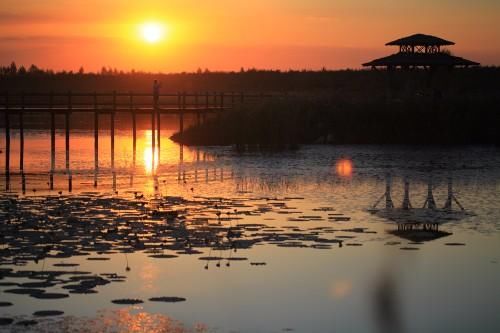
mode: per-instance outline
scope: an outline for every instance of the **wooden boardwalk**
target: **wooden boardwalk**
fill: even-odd
[[[11,117],[18,117],[20,141],[19,172],[24,173],[24,115],[31,113],[46,114],[50,116],[51,150],[51,177],[55,170],[55,115],[63,115],[65,119],[65,136],[66,170],[70,174],[70,118],[72,113],[93,113],[94,131],[95,170],[99,168],[99,116],[106,114],[111,116],[110,126],[111,146],[111,169],[114,170],[115,142],[115,114],[120,113],[130,113],[132,122],[133,146],[133,160],[136,160],[137,125],[136,120],[137,115],[151,115],[152,146],[153,158],[155,149],[160,147],[161,137],[161,115],[166,114],[179,115],[179,131],[182,135],[184,128],[184,115],[189,114],[196,115],[198,125],[205,121],[206,115],[220,113],[242,104],[254,103],[273,96],[261,94],[250,94],[230,92],[215,92],[193,93],[180,92],[176,93],[154,95],[150,93],[118,92],[114,91],[110,93],[82,93],[70,91],[63,93],[12,93],[6,92],[0,96],[0,112],[4,112],[5,120],[5,173],[7,177],[10,173]]]

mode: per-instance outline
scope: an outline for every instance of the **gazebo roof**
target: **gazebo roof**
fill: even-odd
[[[392,66],[390,67],[399,66],[477,66],[479,63],[444,53],[427,54],[419,53],[398,53],[389,56],[373,60],[373,61],[363,64],[363,66],[369,66],[373,67],[382,66]]]
[[[455,43],[435,36],[422,34],[415,34],[410,36],[409,36],[395,40],[386,44],[388,46],[399,46],[403,45],[418,46],[436,46],[455,45]]]

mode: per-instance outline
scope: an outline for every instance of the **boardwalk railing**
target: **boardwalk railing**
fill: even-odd
[[[132,117],[133,147],[133,159],[135,165],[137,136],[136,115],[141,114],[151,114],[152,145],[153,157],[156,146],[160,147],[161,131],[161,114],[174,114],[179,115],[179,131],[182,135],[184,128],[184,114],[197,114],[197,125],[205,120],[206,115],[225,111],[241,104],[254,103],[274,96],[267,94],[255,94],[228,92],[218,92],[188,93],[184,92],[153,95],[149,93],[120,92],[104,93],[78,93],[70,91],[63,93],[57,92],[43,93],[12,93],[6,92],[0,96],[0,112],[4,112],[5,118],[5,173],[8,177],[10,170],[10,146],[11,116],[18,116],[19,122],[20,146],[20,172],[23,173],[24,167],[24,113],[43,113],[50,115],[51,131],[51,179],[55,169],[55,118],[58,113],[65,116],[65,134],[66,170],[70,174],[70,115],[75,112],[86,112],[94,114],[94,135],[95,167],[97,171],[99,163],[99,114],[110,114],[111,118],[110,126],[111,140],[111,169],[114,170],[115,131],[115,114],[125,112],[130,113]]]
[[[93,93],[77,93],[70,91],[63,93],[58,92],[44,93],[13,93],[6,92],[0,95],[0,111],[5,110],[12,112],[18,111],[41,112],[73,111],[78,112],[125,112],[136,111],[151,112],[155,110],[162,113],[198,113],[219,111],[234,107],[236,105],[246,103],[254,103],[273,96],[266,94],[250,94],[231,92],[211,92],[189,93],[184,92],[164,94],[159,94],[156,101],[154,94],[129,92]]]

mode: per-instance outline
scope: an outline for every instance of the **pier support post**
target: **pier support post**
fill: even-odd
[[[158,163],[159,165],[160,153],[159,155],[160,151],[161,142],[160,144],[161,138],[161,114],[159,104],[159,100],[157,100],[157,101],[155,104],[156,119],[157,141],[158,159]]]
[[[70,115],[72,108],[72,96],[71,92],[72,91],[68,92],[68,110],[65,114],[65,128],[66,132],[65,139],[66,161],[66,169],[68,173],[70,169]]]
[[[25,96],[24,92],[22,93],[21,94],[21,109],[19,115],[20,136],[20,155],[19,166],[21,173],[23,172],[24,168],[24,118],[25,100]]]
[[[151,113],[151,137],[152,147],[151,145],[152,153],[152,171],[154,174],[155,168],[155,152],[156,148],[155,147],[156,143],[155,142],[156,132],[155,125],[155,121],[156,115],[155,117],[156,106],[157,102],[155,97],[153,95],[153,107]]]
[[[10,117],[8,108],[8,101],[7,103],[5,113],[5,140],[6,144],[5,151],[5,173],[7,177],[10,173]]]
[[[116,91],[113,91],[113,109],[111,113],[111,120],[110,124],[111,128],[111,168],[114,173],[115,165],[115,122],[116,102]]]
[[[24,172],[21,172],[21,182],[22,194],[25,195],[26,193],[26,177]]]
[[[179,116],[179,130],[181,138],[183,137],[184,125],[184,114],[186,106],[186,94],[185,91],[182,95],[182,99],[181,103],[182,103],[179,107],[180,111]]]
[[[99,115],[97,101],[97,94],[95,91],[93,96],[94,102],[94,166],[95,172],[97,172],[99,165]]]
[[[50,172],[51,176],[54,173],[55,169],[55,114],[53,110],[52,111],[53,105],[53,93],[51,92],[49,96],[49,109],[51,110],[50,115],[51,131],[50,129],[51,140],[51,144],[50,148],[51,154],[51,167]],[[52,187],[51,190],[53,189]]]
[[[133,94],[134,93],[130,92],[129,101],[129,107],[131,111],[132,117],[132,121],[133,141],[133,167],[135,170],[136,162],[136,144],[137,136],[136,129],[137,131],[136,122],[136,113],[133,104]]]
[[[71,193],[72,191],[72,175],[70,171],[68,174],[68,192]]]

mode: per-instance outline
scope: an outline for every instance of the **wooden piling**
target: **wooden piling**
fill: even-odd
[[[133,94],[134,93],[130,92],[129,101],[129,107],[131,111],[132,117],[132,121],[133,141],[133,166],[135,170],[136,162],[136,148],[137,136],[136,129],[137,131],[136,122],[136,114],[135,109],[133,103]]]
[[[25,96],[23,91],[21,94],[21,109],[19,115],[19,120],[20,140],[20,154],[19,167],[21,172],[23,172],[24,168],[24,118],[25,100]]]
[[[26,193],[26,177],[24,172],[21,172],[21,184],[22,194],[25,195]]]
[[[182,103],[180,111],[180,120],[179,129],[181,137],[182,138],[184,130],[184,114],[186,110],[186,94],[187,93],[183,92],[182,97]]]
[[[156,121],[157,139],[157,144],[158,156],[158,160],[160,159],[159,155],[160,151],[160,147],[161,143],[160,144],[161,132],[161,121],[160,123],[161,114],[159,106],[159,100],[155,103]],[[159,160],[158,163],[159,165]]]
[[[10,127],[9,106],[9,98],[8,93],[6,93],[5,108],[5,140],[6,144],[5,151],[5,172],[6,176],[8,176],[10,172]],[[6,187],[8,191],[8,184]]]
[[[154,97],[153,95],[153,108],[151,112],[151,137],[152,147],[151,145],[152,153],[152,170],[154,174],[155,158],[155,144],[156,146],[155,139],[155,132],[156,134],[155,127],[155,119],[156,101]]]
[[[94,93],[93,99],[94,103],[94,168],[97,172],[99,165],[99,115],[97,98],[97,94],[95,91]]]
[[[113,103],[112,108],[110,125],[111,129],[111,168],[114,172],[115,164],[115,122],[116,102],[116,91],[113,91]]]
[[[71,193],[72,191],[72,176],[71,172],[69,173],[68,174],[68,192]]]
[[[70,115],[72,108],[72,95],[70,90],[68,93],[68,110],[65,114],[65,127],[66,131],[65,140],[66,160],[66,169],[69,173],[70,165]]]
[[[53,93],[51,92],[49,96],[49,108],[51,111],[51,115],[50,113],[51,119],[51,168],[51,174],[54,172],[55,168],[55,114],[53,110]]]

